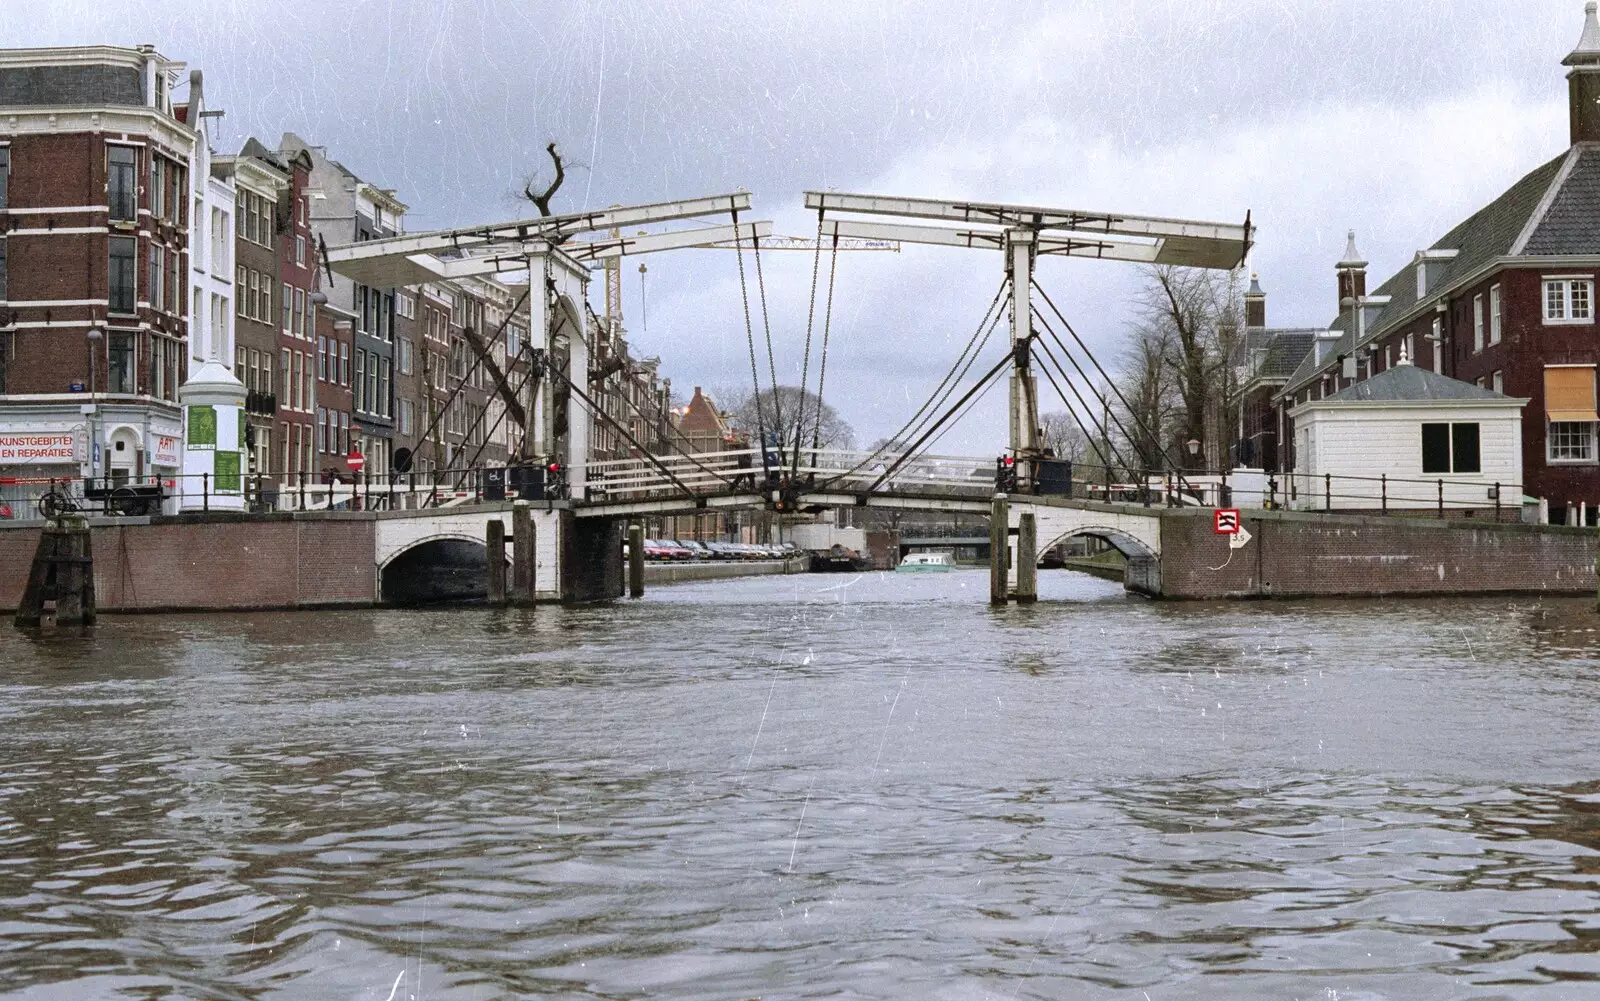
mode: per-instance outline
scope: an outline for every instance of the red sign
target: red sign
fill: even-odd
[[[362,453],[358,450],[352,449],[346,459],[348,467],[353,471],[358,472],[362,470],[365,464],[365,459]]]
[[[1217,509],[1214,513],[1214,533],[1219,534],[1232,535],[1239,532],[1241,524],[1240,513],[1239,509]]]

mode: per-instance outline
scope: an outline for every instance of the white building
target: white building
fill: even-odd
[[[234,352],[233,295],[233,222],[235,188],[231,177],[217,177],[212,174],[212,154],[201,70],[190,72],[190,92],[181,116],[198,134],[190,160],[192,206],[189,247],[191,300],[189,316],[189,373],[206,361],[219,361],[227,365]]]
[[[1498,488],[1501,508],[1521,511],[1523,490],[1521,410],[1529,400],[1509,397],[1422,369],[1403,359],[1393,368],[1325,398],[1301,404],[1290,412],[1296,432],[1295,469],[1285,489],[1292,507],[1310,510],[1355,510],[1436,509],[1441,505],[1454,512],[1494,510]]]

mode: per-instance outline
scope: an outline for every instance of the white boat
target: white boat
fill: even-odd
[[[952,555],[948,553],[934,552],[936,553],[912,553],[907,555],[896,568],[897,572],[939,572],[953,570],[955,567]]]

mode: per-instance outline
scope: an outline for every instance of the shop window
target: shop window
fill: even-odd
[[[136,334],[111,332],[108,339],[107,392],[114,394],[132,394],[136,392],[135,376]]]

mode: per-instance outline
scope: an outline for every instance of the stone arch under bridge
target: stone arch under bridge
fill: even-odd
[[[1076,504],[1070,500],[1051,503],[1013,503],[1009,509],[1009,525],[1018,526],[1022,512],[1032,512],[1035,517],[1037,551],[1041,553],[1071,537],[1088,536],[1102,539],[1122,553],[1127,563],[1125,585],[1128,589],[1148,594],[1160,594],[1161,514],[1121,510],[1103,505]]]
[[[485,545],[488,521],[499,520],[505,525],[507,558],[513,558],[515,550],[512,534],[512,503],[489,503],[461,507],[377,513],[373,567],[381,588],[384,571],[402,555],[430,543],[451,540]],[[544,599],[560,595],[560,511],[537,506],[530,512],[535,532],[535,592]]]

